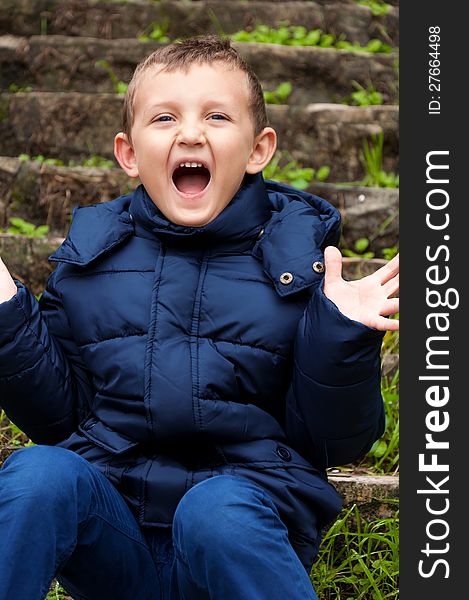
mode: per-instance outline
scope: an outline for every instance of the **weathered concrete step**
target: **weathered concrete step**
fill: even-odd
[[[56,167],[34,161],[25,161],[10,157],[0,157],[0,230],[9,226],[9,217],[19,217],[37,226],[46,224],[51,232],[58,236],[65,235],[70,223],[72,207],[79,205],[86,205],[107,201],[129,192],[138,184],[138,180],[130,178],[119,168]]]
[[[22,153],[60,158],[65,161],[69,159],[83,159],[95,154],[109,158],[113,157],[113,141],[115,133],[121,129],[122,97],[117,95],[69,93],[35,92],[36,93],[0,94],[0,155],[17,156]],[[324,165],[331,166],[330,182],[358,181],[364,177],[364,168],[361,159],[363,141],[380,132],[384,132],[383,169],[388,172],[397,172],[399,151],[398,106],[354,107],[329,104],[312,104],[305,107],[268,105],[268,113],[272,126],[277,130],[280,150],[287,151],[300,163],[317,169]]]
[[[96,92],[115,92],[116,81],[128,83],[136,65],[154,50],[164,44],[156,42],[141,42],[136,39],[105,40],[96,38],[57,36],[33,36],[28,39],[4,35],[0,40],[0,88],[7,89],[12,83],[20,88],[30,87],[37,90]],[[305,104],[311,102],[339,102],[355,91],[352,80],[367,88],[370,83],[382,94],[384,103],[391,104],[398,100],[398,83],[395,54],[368,54],[311,47],[295,47],[272,44],[236,43],[234,45],[259,76],[265,90],[274,90],[282,82],[289,80],[294,88],[288,100],[290,104]],[[106,61],[105,67],[98,61]]]
[[[209,33],[230,34],[240,30],[251,30],[258,24],[264,24],[270,27],[278,28],[284,22],[294,25],[302,25],[308,29],[319,29],[338,36],[342,34],[350,41],[365,45],[371,39],[376,38],[394,46],[398,46],[398,8],[391,8],[386,15],[375,17],[369,8],[352,3],[334,2],[323,3],[298,1],[272,3],[268,1],[254,1],[247,2],[219,0],[206,0],[195,2],[181,2],[172,0],[127,2],[95,0],[82,1],[72,0],[2,0],[0,7],[0,32],[21,35],[55,34],[107,38],[131,38],[144,34],[152,23],[168,24],[166,33],[171,39]]]
[[[308,187],[308,191],[326,199],[340,210],[342,217],[342,239],[341,244],[343,248],[353,249],[355,241],[361,238],[369,239],[369,250],[379,255],[382,248],[388,248],[398,245],[399,235],[399,189],[391,188],[372,188],[368,187],[312,182]]]
[[[393,517],[398,507],[399,495],[399,477],[388,475],[360,475],[343,473],[339,475],[328,474],[328,479],[336,488],[342,496],[344,508],[348,508],[355,504],[357,505],[360,511],[360,516],[367,520]]]
[[[33,293],[38,294],[44,289],[47,278],[55,267],[47,261],[47,258],[62,242],[64,238],[58,237],[35,238],[9,234],[0,234],[0,255],[5,263],[13,278],[17,279],[29,287]]]
[[[0,157],[0,228],[8,227],[9,218],[15,216],[37,225],[47,224],[51,232],[64,235],[69,226],[72,206],[85,205],[109,200],[133,189],[140,181],[129,178],[121,169],[109,169],[49,166],[33,161],[24,162],[16,158]],[[379,255],[381,248],[395,246],[399,236],[398,225],[399,193],[398,189],[372,188],[312,182],[307,190],[331,202],[341,211],[343,222],[343,247],[352,249],[355,241],[360,238],[368,238],[370,242],[369,250]]]
[[[14,277],[28,285],[34,293],[38,293],[43,289],[48,276],[56,265],[48,262],[47,257],[54,252],[63,240],[63,236],[49,236],[42,238],[29,237],[4,233],[0,233],[0,256]],[[344,278],[351,280],[370,274],[387,262],[382,259],[364,259],[344,258]]]

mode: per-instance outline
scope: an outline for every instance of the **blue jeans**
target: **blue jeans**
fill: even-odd
[[[287,532],[269,496],[258,486],[241,477],[219,475],[198,484],[186,493],[177,508],[172,529],[141,529],[126,503],[111,483],[90,463],[75,453],[58,447],[34,446],[14,452],[0,471],[0,600],[43,600],[54,576],[76,600],[199,600],[206,599],[229,600],[298,600],[317,599],[307,573],[290,545]]]

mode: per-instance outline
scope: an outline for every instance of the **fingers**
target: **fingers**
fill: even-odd
[[[9,271],[0,257],[0,303],[10,300],[17,292],[17,287]]]
[[[379,269],[374,273],[374,276],[377,277],[382,284],[388,281],[399,273],[399,254],[398,254],[385,265]]]
[[[380,313],[383,316],[387,316],[398,313],[399,311],[399,298],[394,298],[386,301]]]
[[[383,317],[378,317],[374,326],[375,329],[382,331],[399,331],[399,319],[391,319]]]
[[[384,283],[382,287],[386,294],[386,297],[390,297],[397,293],[399,290],[399,274],[394,277],[385,283]]]
[[[10,275],[9,271],[7,267],[3,261],[1,257],[0,258],[0,273],[4,275],[6,274]]]
[[[340,251],[336,247],[332,246],[327,246],[324,253],[325,267],[325,280],[330,283],[342,279],[342,255]]]

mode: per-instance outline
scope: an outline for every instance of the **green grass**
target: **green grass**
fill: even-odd
[[[374,600],[397,599],[399,595],[398,585],[399,571],[399,519],[398,504],[396,501],[392,517],[368,520],[363,517],[356,505],[344,510],[325,535],[321,545],[319,554],[311,573],[311,579],[320,600]]]
[[[382,393],[385,409],[385,416],[386,422],[385,431],[382,437],[376,441],[374,445],[360,464],[366,465],[371,467],[372,471],[378,474],[389,475],[397,475],[399,468],[399,443],[400,439],[399,430],[399,369],[389,383],[385,382],[382,386]]]
[[[292,91],[292,83],[286,81],[279,84],[275,90],[267,91],[269,90],[264,91],[263,94],[266,104],[285,104],[287,101]]]
[[[326,166],[322,166],[316,170],[310,167],[303,167],[285,151],[277,151],[270,162],[263,171],[264,178],[282,182],[302,190],[306,189],[313,180],[323,182],[328,178],[330,171],[330,167]]]
[[[373,84],[369,83],[366,88],[357,82],[353,81],[351,82],[355,89],[355,90],[341,102],[348,105],[365,107],[368,106],[383,105],[383,97],[381,93],[376,90]]]
[[[391,8],[391,5],[381,0],[356,0],[357,4],[364,6],[370,9],[374,17],[375,16],[381,16],[387,14]]]
[[[0,408],[0,466],[12,452],[17,449],[33,444],[22,431],[8,419],[4,411]]]
[[[106,169],[113,168],[118,168],[115,162],[99,155],[94,154],[87,158],[80,161],[70,160],[66,163],[60,159],[52,157],[47,158],[42,155],[31,156],[22,152],[18,157],[20,161],[25,162],[32,161],[41,164],[52,166],[87,167],[106,168]]]
[[[399,176],[393,173],[388,173],[382,170],[384,137],[382,130],[378,135],[372,135],[371,141],[363,140],[362,151],[360,158],[365,169],[365,175],[360,184],[365,186],[374,187],[382,187],[399,188]]]
[[[389,53],[393,51],[392,47],[378,39],[373,39],[368,42],[366,46],[362,46],[355,42],[351,42],[342,37],[338,38],[332,34],[323,32],[320,28],[308,31],[304,26],[298,25],[289,25],[285,23],[276,29],[263,24],[259,24],[251,31],[242,30],[229,35],[232,40],[236,42],[250,42],[276,44],[292,46],[306,46],[322,48],[330,48],[340,50],[346,50],[351,52],[372,53]]]
[[[176,41],[175,39],[171,40],[167,33],[169,27],[169,23],[168,19],[164,19],[163,21],[159,23],[155,21],[150,24],[142,34],[138,36],[138,40],[142,42],[157,41],[162,43],[166,43],[172,41]]]
[[[113,85],[114,92],[118,94],[125,94],[128,88],[128,84],[119,79],[110,65],[109,60],[101,59],[95,62],[95,67],[102,69],[106,71]]]
[[[357,181],[352,181],[342,182],[343,184],[353,186],[376,187],[399,188],[399,175],[392,172],[387,172],[383,170],[383,160],[384,134],[382,130],[377,134],[372,134],[370,139],[363,139],[359,157],[364,169],[364,177]]]
[[[8,233],[30,237],[39,238],[44,238],[49,231],[49,227],[47,225],[43,225],[37,226],[24,220],[24,219],[17,217],[10,217],[9,220],[11,225],[3,231],[0,227],[0,233]]]
[[[381,348],[381,353],[383,357],[389,354],[399,354],[399,331],[387,331],[384,336]],[[389,382],[384,381],[384,386]]]
[[[54,580],[46,597],[45,600],[72,600],[71,597],[67,593],[60,585],[56,580]]]
[[[367,259],[376,258],[376,254],[374,251],[368,250],[372,241],[381,234],[378,229],[377,232],[371,239],[367,238],[359,238],[353,242],[353,248],[344,247],[343,240],[341,249],[343,256],[348,257]],[[396,244],[395,246],[387,247],[381,249],[382,258],[386,260],[391,260],[400,251]]]
[[[353,249],[345,247],[341,249],[343,256],[348,257],[358,258],[365,259],[370,259],[375,257],[375,252],[367,250],[370,244],[370,240],[367,238],[359,238],[353,242]]]
[[[25,93],[33,91],[33,88],[30,86],[24,86],[13,83],[11,83],[8,87],[8,92],[13,93]]]

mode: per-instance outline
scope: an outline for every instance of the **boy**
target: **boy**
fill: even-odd
[[[324,200],[275,182],[264,182],[261,173],[276,151],[276,134],[267,121],[261,87],[255,75],[227,41],[212,37],[191,39],[159,49],[138,66],[127,92],[123,131],[115,137],[115,155],[124,172],[142,182],[135,192],[107,203],[77,209],[65,243],[50,257],[58,263],[39,302],[1,265],[0,296],[0,398],[9,417],[39,445],[14,452],[0,472],[0,598],[43,598],[54,575],[76,599],[295,599],[317,598],[307,575],[319,546],[321,528],[340,512],[340,498],[325,476],[325,467],[350,462],[366,452],[383,431],[383,408],[380,393],[380,346],[384,329],[397,329],[398,321],[385,318],[398,311],[398,264],[396,258],[370,277],[347,283],[341,277],[338,212]]]

